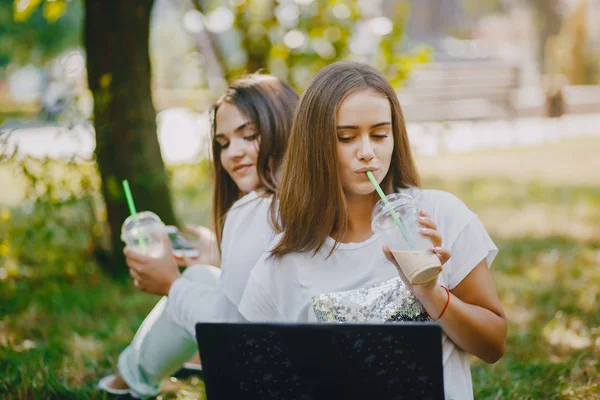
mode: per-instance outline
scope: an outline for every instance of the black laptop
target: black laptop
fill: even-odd
[[[442,341],[440,326],[431,323],[357,324],[264,324],[245,323],[233,324],[211,323],[197,323],[196,334],[204,372],[207,400],[252,399],[309,400],[334,399],[354,400],[386,399],[443,399]]]

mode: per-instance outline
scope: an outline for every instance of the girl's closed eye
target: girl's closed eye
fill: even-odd
[[[371,133],[371,137],[372,137],[375,139],[384,139],[391,135],[392,133],[389,128],[380,129],[376,130]]]
[[[253,141],[259,138],[259,132],[250,132],[250,133],[242,138],[247,141]]]
[[[338,140],[341,142],[346,143],[351,142],[354,138],[354,136],[348,135],[338,135]]]
[[[372,135],[372,139],[373,138],[376,140],[382,140],[388,137],[390,135],[387,133],[383,133],[383,132],[381,133],[377,133]]]
[[[227,142],[218,142],[219,145],[221,149],[225,149],[229,147],[229,141],[225,141]]]

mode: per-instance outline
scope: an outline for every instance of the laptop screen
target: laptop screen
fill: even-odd
[[[224,324],[200,323],[195,326],[203,367],[208,400],[231,399],[316,399],[443,399],[442,344],[440,327],[432,323],[354,324]]]

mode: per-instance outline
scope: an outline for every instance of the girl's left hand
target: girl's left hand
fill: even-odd
[[[124,253],[126,257],[126,262],[130,270],[130,274],[134,281],[134,285],[141,290],[153,294],[165,296],[168,295],[171,285],[180,275],[177,264],[172,254],[172,249],[170,241],[166,232],[163,238],[164,251],[160,258],[149,257],[139,253],[127,247],[124,248]]]
[[[435,223],[425,211],[420,210],[419,223],[422,226],[421,231],[422,235],[431,239],[433,246],[432,252],[437,255],[440,260],[441,264],[443,265],[447,262],[451,255],[451,254],[449,249],[442,248],[442,243],[443,245],[441,234],[437,231],[437,227]]]
[[[424,210],[420,210],[419,223],[422,227],[421,232],[422,235],[431,239],[433,247],[430,251],[440,259],[442,266],[447,262],[451,255],[450,250],[442,247],[442,238],[435,223]],[[413,289],[421,290],[422,289],[426,290],[435,287],[437,282],[435,279],[427,283],[420,285],[410,285],[404,274],[387,246],[382,247],[387,259],[395,265],[401,277],[406,284]]]

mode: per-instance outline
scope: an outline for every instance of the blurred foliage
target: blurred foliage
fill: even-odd
[[[356,0],[302,1],[280,0],[242,0],[230,2],[234,16],[233,28],[227,32],[215,34],[215,38],[224,62],[224,69],[228,78],[259,70],[271,73],[289,82],[299,89],[303,89],[318,70],[334,61],[348,58],[370,63],[383,72],[395,87],[399,86],[409,72],[416,64],[427,62],[431,55],[431,50],[425,46],[407,52],[402,46],[404,37],[404,24],[409,10],[405,1],[393,5],[393,14],[379,17],[369,11],[367,2]],[[201,11],[209,17],[223,7],[220,1],[195,1]],[[229,41],[237,44],[232,48]]]
[[[15,0],[13,7],[13,19],[17,22],[23,22],[27,20],[40,4],[43,0]],[[46,0],[43,5],[43,15],[46,20],[51,23],[54,22],[63,15],[66,10],[67,0]]]
[[[288,81],[299,89],[304,88],[312,75],[321,68],[333,61],[349,58],[371,63],[385,73],[394,86],[399,86],[411,68],[430,59],[432,51],[426,47],[403,49],[404,24],[409,12],[407,2],[398,2],[388,7],[392,12],[377,20],[369,11],[369,5],[361,0],[296,1],[290,0],[239,0],[229,2],[227,9],[235,16],[231,29],[213,34],[226,78],[231,79],[248,72],[263,70]],[[80,0],[0,0],[0,66],[12,62],[41,64],[62,51],[81,44],[83,5]],[[187,67],[186,79],[194,81],[192,87],[204,82],[193,75],[203,72],[189,56],[204,57],[189,47],[192,42],[190,33],[168,18],[170,26],[164,26],[159,17],[155,22],[171,44],[175,43],[183,58],[181,63],[172,63],[173,51],[170,47],[164,50],[170,54],[171,64]],[[160,48],[152,61],[158,63],[160,82],[177,81],[181,73],[163,65]],[[223,2],[215,0],[193,0],[208,19],[213,11],[223,11]],[[182,13],[189,9],[189,3],[181,0],[168,5],[161,4],[161,13],[177,10]],[[361,55],[353,54],[351,48],[364,39],[370,40],[367,45],[372,49]],[[371,33],[375,25],[391,26],[376,34]],[[291,47],[285,44],[295,40],[303,44]]]
[[[19,155],[17,149],[10,152],[3,150],[0,155],[3,167],[13,171],[13,178],[23,190],[23,200],[18,207],[10,208],[5,206],[0,209],[2,224],[0,224],[0,263],[5,266],[4,275],[8,277],[28,276],[33,273],[32,269],[43,265],[43,275],[61,272],[70,275],[81,273],[87,264],[102,253],[104,234],[104,215],[102,199],[99,193],[100,181],[95,164],[88,161],[75,159],[63,161],[48,158],[40,159],[25,155]],[[0,150],[6,147],[1,145],[8,140],[12,133],[6,133],[0,137]]]
[[[588,34],[586,23],[587,16],[588,0],[579,0],[578,4],[567,16],[564,20],[560,31],[557,35],[550,38],[547,49],[547,60],[549,65],[546,70],[553,70],[565,77],[570,84],[574,85],[591,84],[596,83],[592,72],[594,68],[594,58],[597,54],[589,51]]]
[[[89,273],[90,268],[95,271],[97,263],[107,262],[108,239],[104,203],[100,191],[100,177],[95,162],[78,158],[67,160],[42,159],[20,155],[17,149],[8,150],[7,143],[12,133],[6,133],[0,136],[0,157],[2,177],[11,176],[7,185],[19,190],[21,200],[12,206],[0,199],[0,280],[57,275],[73,276]],[[210,205],[212,198],[211,161],[206,159],[198,163],[168,167],[170,179],[175,190],[174,203],[178,215],[186,222],[206,225],[210,225]],[[70,131],[66,130],[57,134],[69,135]]]
[[[0,68],[12,62],[23,65],[29,63],[37,65],[41,65],[60,53],[81,43],[83,8],[81,0],[56,0],[52,1],[32,0],[0,0]]]
[[[533,26],[537,31],[540,66],[543,74],[549,75],[547,84],[552,87],[547,89],[551,92],[557,91],[556,86],[591,84],[600,84],[600,52],[592,47],[588,35],[588,14],[589,0],[575,0],[566,13],[562,10],[566,5],[559,0],[517,0],[516,2],[528,6],[533,12]],[[474,17],[499,12],[506,11],[508,2],[502,0],[462,0],[465,9]],[[562,78],[566,79],[561,83]]]
[[[211,226],[211,209],[213,184],[212,169],[212,160],[204,159],[196,163],[190,164],[170,165],[166,167],[170,176],[170,181],[173,192],[173,197],[174,207],[179,220],[185,223],[191,223],[200,224],[206,226]]]
[[[182,1],[166,0],[155,2],[151,23],[149,52],[151,58],[155,103],[161,100],[156,91],[157,88],[164,88],[175,89],[181,92],[188,91],[190,95],[185,107],[194,108],[193,103],[198,101],[198,89],[206,88],[206,79],[203,62],[205,58],[196,46],[195,38],[185,28],[181,22],[182,16],[191,6]],[[178,98],[183,98],[183,93],[178,93]],[[157,109],[161,108],[157,104]]]
[[[393,5],[394,14],[389,17],[394,24],[392,31],[381,39],[380,46],[375,59],[375,65],[387,78],[394,87],[398,88],[404,80],[408,78],[409,73],[420,65],[431,61],[433,56],[433,52],[431,48],[426,46],[421,46],[410,52],[402,52],[402,46],[404,35],[404,23],[410,11],[407,4],[403,2],[399,2]]]

